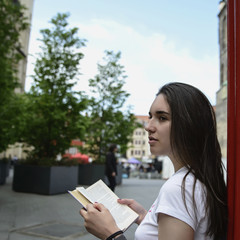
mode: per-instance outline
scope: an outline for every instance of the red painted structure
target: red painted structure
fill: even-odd
[[[240,240],[240,0],[228,0],[227,2],[228,20],[227,18],[228,26],[228,147],[227,158],[228,160],[227,165],[228,177],[227,181],[228,187],[228,199],[229,213],[228,236],[228,240]]]

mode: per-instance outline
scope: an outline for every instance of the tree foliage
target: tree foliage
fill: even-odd
[[[83,136],[85,131],[85,117],[83,113],[87,105],[87,99],[82,92],[73,91],[73,87],[76,83],[75,79],[79,73],[79,64],[84,55],[78,50],[85,45],[85,40],[81,39],[77,36],[78,28],[68,28],[68,21],[67,23],[68,14],[59,14],[50,21],[52,28],[41,30],[42,37],[40,40],[42,43],[41,47],[42,51],[36,61],[33,78],[33,84],[29,93],[24,96],[26,114],[24,118],[25,125],[21,140],[34,148],[28,155],[28,160],[34,161],[35,164],[54,164],[58,154],[63,154],[70,146],[72,140]]]
[[[1,152],[7,149],[8,145],[14,143],[17,139],[16,132],[17,134],[16,128],[18,112],[18,101],[15,99],[19,97],[14,93],[14,89],[18,86],[17,71],[19,62],[23,57],[20,50],[21,49],[21,45],[19,40],[21,32],[25,30],[28,26],[27,21],[23,13],[24,7],[18,3],[18,4],[13,1],[5,0],[1,0],[0,3],[0,69],[0,152]]]
[[[90,111],[89,118],[91,123],[88,128],[86,138],[86,144],[88,152],[92,154],[97,162],[104,162],[106,152],[108,149],[109,144],[115,143],[120,146],[121,153],[126,153],[127,145],[131,138],[133,132],[136,126],[134,115],[131,112],[129,107],[128,110],[124,111],[122,109],[126,100],[129,95],[123,88],[126,77],[124,67],[119,63],[121,56],[120,52],[116,53],[109,51],[105,51],[105,56],[102,64],[98,63],[98,69],[99,73],[92,79],[89,80],[89,86],[94,96],[91,98],[90,105]]]

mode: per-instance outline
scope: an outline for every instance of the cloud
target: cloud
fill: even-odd
[[[126,103],[133,105],[135,114],[147,114],[150,106],[159,88],[165,83],[175,81],[183,82],[191,84],[201,89],[207,96],[210,100],[212,104],[215,104],[215,94],[219,87],[218,68],[218,56],[210,56],[203,53],[201,57],[193,57],[193,55],[186,46],[179,46],[174,39],[169,39],[166,35],[159,33],[146,34],[138,32],[132,28],[114,21],[108,21],[100,19],[93,19],[87,23],[71,23],[71,25],[79,27],[79,34],[81,38],[87,39],[87,46],[81,50],[86,54],[84,58],[81,62],[81,76],[77,88],[88,91],[88,79],[94,76],[97,72],[97,62],[101,60],[104,55],[104,50],[122,51],[122,57],[121,62],[125,67],[127,76],[125,88],[131,95]]]

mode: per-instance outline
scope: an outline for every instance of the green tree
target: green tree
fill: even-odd
[[[41,47],[42,51],[37,59],[34,70],[33,83],[29,93],[24,96],[25,102],[24,130],[22,134],[22,141],[33,147],[33,150],[28,153],[28,160],[36,164],[47,165],[52,165],[57,163],[56,158],[58,154],[63,154],[70,146],[72,140],[79,137],[83,137],[85,129],[86,119],[83,113],[87,106],[87,98],[83,92],[73,91],[73,87],[77,82],[75,79],[79,73],[79,65],[83,55],[79,49],[85,45],[85,40],[81,39],[77,36],[78,28],[68,28],[68,24],[67,19],[70,14],[59,14],[50,21],[52,29],[45,29],[41,30],[42,37],[40,40],[42,43]]]
[[[98,65],[98,69],[99,73],[92,79],[89,80],[89,84],[91,91],[94,95],[91,99],[90,104],[90,111],[89,118],[91,123],[88,128],[86,138],[86,144],[88,152],[92,154],[97,162],[104,162],[106,152],[108,149],[109,144],[114,143],[119,145],[122,154],[126,152],[128,142],[131,140],[131,137],[136,125],[134,116],[131,112],[130,106],[126,111],[121,110],[129,94],[123,88],[126,77],[124,67],[119,63],[121,56],[120,52],[116,53],[109,51],[105,51],[106,56],[103,59],[103,63]]]
[[[18,63],[23,57],[20,50],[21,49],[21,45],[19,41],[20,33],[25,30],[28,26],[27,21],[23,14],[24,8],[22,5],[18,4],[13,1],[5,0],[1,0],[0,3],[0,71],[0,153],[7,149],[8,145],[14,143],[17,139],[16,132],[16,117],[18,114],[18,102],[13,100],[18,97],[14,94],[14,89],[19,86],[17,76]]]

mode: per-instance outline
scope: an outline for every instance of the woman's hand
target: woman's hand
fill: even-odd
[[[139,225],[142,221],[146,215],[147,213],[147,212],[143,207],[143,206],[139,204],[139,203],[132,199],[118,199],[118,203],[122,204],[127,205],[134,211],[139,215],[139,216],[136,221],[137,224]]]
[[[103,204],[97,203],[93,203],[95,204],[89,204],[86,206],[86,210],[81,208],[80,213],[83,218],[84,218],[85,222],[85,228],[86,228],[88,232],[101,239],[105,239],[111,235],[112,234],[120,230],[117,226],[115,221],[112,216],[110,212],[107,208],[105,208]]]

